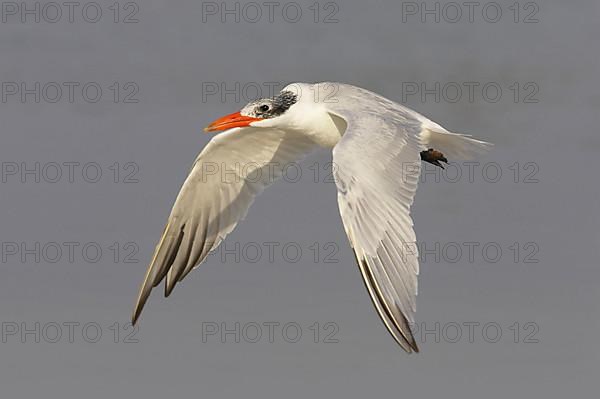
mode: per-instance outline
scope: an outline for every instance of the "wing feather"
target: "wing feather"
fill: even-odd
[[[405,351],[410,352],[419,350],[411,331],[416,305],[418,265],[418,255],[410,210],[416,190],[420,168],[420,153],[422,146],[419,135],[420,123],[403,123],[406,121],[366,113],[359,116],[338,110],[332,112],[345,120],[347,125],[346,132],[333,151],[334,175],[338,191],[338,202],[342,219],[366,286],[377,311],[389,332]]]
[[[245,216],[255,197],[281,176],[289,163],[298,161],[316,148],[316,144],[306,137],[289,133],[277,129],[249,128],[232,129],[214,137],[198,156],[178,195],[141,287],[132,318],[135,324],[152,290],[165,278],[165,296],[170,295],[176,285],[214,250]]]

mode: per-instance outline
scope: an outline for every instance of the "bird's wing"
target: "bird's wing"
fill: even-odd
[[[419,271],[418,254],[412,220],[409,212],[416,191],[420,169],[420,153],[422,146],[419,133],[421,129],[421,122],[402,118],[384,118],[374,113],[358,113],[339,111],[340,105],[332,114],[345,120],[347,127],[342,138],[333,151],[334,175],[338,191],[338,204],[345,229],[355,253],[366,287],[381,318],[394,339],[409,353],[413,350],[418,352],[418,347],[411,332],[417,292],[417,276]]]
[[[246,127],[232,129],[216,136],[205,147],[196,160],[176,199],[162,236],[156,248],[138,297],[132,319],[135,324],[152,289],[166,277],[165,296],[169,295],[177,282],[181,281],[193,268],[203,261],[210,251],[214,250],[246,214],[255,197],[284,173],[286,167],[302,158],[316,148],[315,144],[306,138],[276,129]]]

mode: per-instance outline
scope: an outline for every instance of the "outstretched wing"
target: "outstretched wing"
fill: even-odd
[[[334,175],[338,191],[338,204],[345,229],[355,253],[366,287],[381,318],[394,339],[409,353],[413,350],[418,352],[418,347],[412,334],[410,325],[413,321],[417,291],[417,276],[419,272],[418,254],[412,220],[409,212],[416,191],[420,169],[420,153],[422,146],[420,139],[421,122],[405,119],[383,118],[373,113],[357,115],[337,111],[333,114],[346,120],[347,128],[341,140],[333,150]]]
[[[210,251],[214,250],[245,216],[254,198],[275,180],[281,176],[288,165],[299,160],[316,148],[315,144],[307,138],[275,129],[246,127],[232,129],[216,136],[205,147],[196,160],[178,195],[161,238],[156,248],[138,297],[132,320],[136,322],[150,293],[165,277],[165,297],[170,294],[177,282],[181,281],[192,269],[204,260]]]

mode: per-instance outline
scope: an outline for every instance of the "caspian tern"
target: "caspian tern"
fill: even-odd
[[[333,149],[333,171],[341,217],[365,284],[380,317],[392,336],[406,352],[419,351],[411,330],[414,318],[419,268],[416,240],[410,210],[417,186],[421,160],[443,167],[440,161],[468,159],[487,150],[492,144],[448,131],[415,111],[362,88],[340,83],[294,83],[287,86],[275,97],[251,101],[240,111],[215,120],[205,130],[210,132],[227,130],[211,139],[198,156],[178,195],[143,282],[131,321],[136,322],[152,289],[165,278],[165,297],[171,293],[175,285],[206,258],[245,216],[255,197],[284,172],[286,165],[298,161],[316,149],[323,147]],[[248,175],[225,182],[222,173],[206,173],[206,164],[219,165],[232,173],[239,173],[239,164],[248,166]],[[268,179],[246,178],[252,173],[268,166],[274,170]]]

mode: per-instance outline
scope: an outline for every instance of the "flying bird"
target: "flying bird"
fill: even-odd
[[[422,160],[441,167],[449,160],[469,159],[488,150],[491,144],[465,135],[451,132],[409,108],[362,88],[340,83],[323,82],[315,84],[292,83],[272,98],[259,99],[249,103],[239,111],[216,120],[205,128],[206,132],[226,131],[213,137],[196,159],[177,197],[142,284],[131,321],[136,323],[153,287],[165,279],[165,296],[169,296],[176,284],[207,257],[245,216],[256,196],[283,174],[286,165],[300,160],[318,148],[332,149],[334,166],[333,171],[340,215],[366,287],[378,314],[394,339],[408,353],[419,350],[410,328],[414,320],[419,265],[415,234],[410,211],[417,186]],[[239,174],[239,165],[247,166],[247,173],[236,179],[223,180],[223,173],[207,173],[207,165],[217,165],[230,173]],[[260,174],[267,167],[272,172]]]

